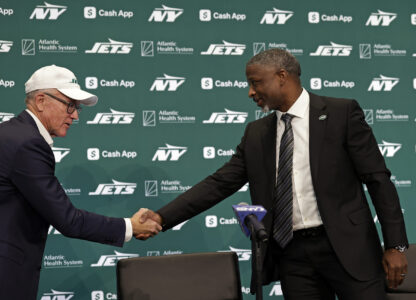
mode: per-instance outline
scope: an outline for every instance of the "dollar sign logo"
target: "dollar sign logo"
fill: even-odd
[[[98,148],[89,148],[87,152],[87,156],[89,160],[99,160],[100,157],[100,153]]]
[[[104,295],[102,291],[94,291],[92,295],[92,300],[102,300],[104,299]]]
[[[205,83],[205,87],[208,87],[210,84],[209,80],[206,80]]]
[[[309,15],[309,22],[312,23],[319,23],[319,18],[320,16],[318,12],[310,12]]]
[[[208,149],[207,154],[209,157],[212,155],[212,150],[210,149]]]
[[[207,12],[204,12],[203,14],[203,18],[206,19],[207,19]]]

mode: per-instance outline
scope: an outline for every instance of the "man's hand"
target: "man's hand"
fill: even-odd
[[[407,260],[405,254],[395,249],[387,249],[384,253],[382,262],[389,288],[397,288],[404,280],[407,273]]]
[[[162,219],[160,215],[152,211],[153,210],[146,209],[140,216],[139,221],[141,224],[145,224],[150,221],[153,222],[157,223],[159,226],[162,225]],[[140,234],[136,236],[135,237],[141,240],[145,240],[149,238],[151,236],[149,235],[144,234]],[[161,231],[161,226],[160,229]]]
[[[138,239],[143,240],[145,240],[159,233],[159,232],[162,228],[159,223],[158,223],[147,217],[148,212],[149,210],[145,208],[142,208],[132,216],[131,221],[133,229],[133,236]],[[144,221],[141,221],[142,217],[144,218]]]

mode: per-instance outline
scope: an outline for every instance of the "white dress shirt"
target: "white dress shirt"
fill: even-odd
[[[28,109],[25,109],[34,120],[38,128],[39,132],[51,148],[53,147],[53,142],[52,138],[49,133],[39,119]],[[125,238],[125,242],[127,242],[131,240],[132,236],[132,226],[130,218],[124,218],[126,226]]]
[[[318,208],[315,193],[313,187],[310,166],[309,139],[309,121],[310,99],[307,91],[304,88],[301,94],[287,112],[294,116],[291,122],[294,139],[293,162],[292,182],[293,192],[293,231],[322,225],[322,220]],[[281,138],[285,129],[284,122],[281,120],[282,112],[276,111],[278,124],[277,129],[276,154],[276,170],[278,170],[278,161]]]

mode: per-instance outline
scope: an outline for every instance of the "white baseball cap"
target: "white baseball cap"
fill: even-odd
[[[56,89],[63,94],[68,97],[75,100],[82,101],[82,105],[83,104],[87,106],[92,106],[96,104],[98,100],[97,96],[85,91],[81,90],[81,89],[73,72],[66,68],[54,65],[50,65],[41,68],[34,72],[27,82],[25,84],[25,92],[28,93],[36,90],[43,89]]]

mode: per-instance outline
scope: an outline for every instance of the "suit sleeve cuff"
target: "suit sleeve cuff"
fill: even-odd
[[[132,226],[130,218],[124,218],[126,226],[125,239],[125,240],[123,241],[128,242],[131,240],[132,236]]]

